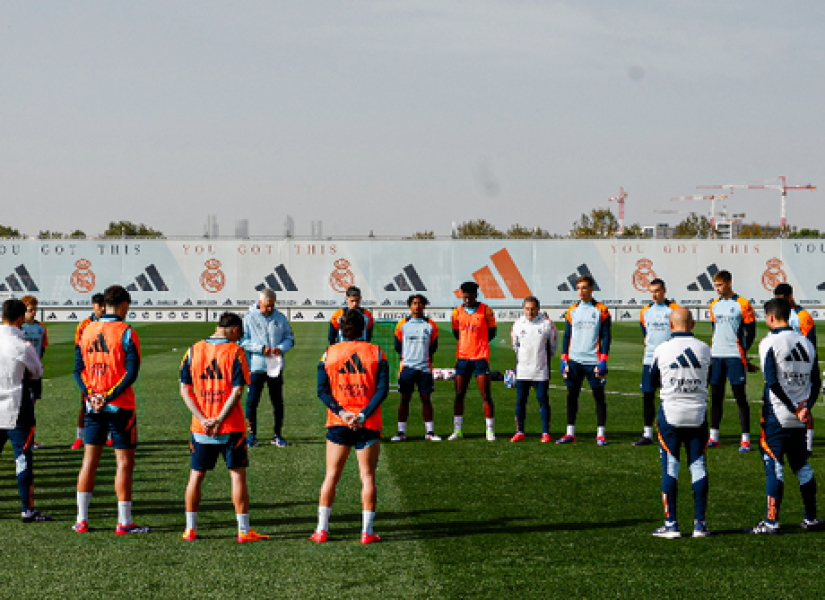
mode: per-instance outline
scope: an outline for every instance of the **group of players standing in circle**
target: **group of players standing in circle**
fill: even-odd
[[[662,493],[666,523],[653,534],[668,539],[682,536],[675,519],[680,447],[685,446],[694,492],[694,537],[708,536],[706,448],[718,447],[725,383],[729,381],[739,408],[742,436],[739,451],[750,451],[750,414],[745,393],[745,371],[760,369],[747,362],[747,352],[755,338],[755,315],[750,303],[733,292],[730,272],[720,270],[713,279],[719,297],[709,306],[714,333],[711,347],[693,337],[692,312],[666,299],[665,283],[658,278],[650,283],[651,302],[640,312],[645,348],[642,382],[644,431],[634,446],[652,445],[656,388],[661,389],[657,425],[662,471]],[[230,472],[240,543],[268,539],[249,527],[248,448],[258,445],[256,412],[263,386],[268,386],[275,416],[274,446],[283,447],[283,356],[295,343],[288,320],[275,309],[275,293],[265,289],[245,317],[224,312],[214,335],[193,345],[184,356],[180,372],[180,395],[192,414],[190,449],[191,471],[186,493],[186,540],[197,540],[197,517],[204,477],[222,456]],[[128,291],[116,284],[95,300],[95,313],[77,328],[74,373],[83,398],[75,448],[85,447],[77,488],[77,517],[73,530],[88,533],[88,513],[103,445],[113,445],[116,459],[115,489],[118,499],[117,535],[151,532],[131,520],[132,480],[137,434],[134,389],[141,361],[139,336],[124,320],[131,301]],[[363,525],[360,543],[368,545],[381,539],[373,532],[377,494],[375,480],[382,426],[381,405],[389,392],[389,364],[380,346],[371,343],[373,320],[369,311],[360,307],[360,289],[347,289],[347,306],[336,312],[330,323],[329,346],[317,368],[318,396],[327,408],[326,473],[319,497],[318,524],[310,539],[326,543],[336,488],[351,450],[355,447],[362,484]],[[809,314],[794,303],[791,286],[782,283],[764,309],[770,333],[759,345],[760,365],[765,377],[760,446],[766,471],[767,508],[765,518],[748,531],[758,534],[778,533],[785,456],[800,485],[805,507],[804,529],[821,528],[816,512],[816,480],[808,462],[813,436],[811,412],[820,388],[815,331]],[[7,376],[0,393],[0,439],[10,439],[16,456],[23,522],[52,520],[33,508],[31,456],[34,437],[34,382],[42,374],[41,353],[23,339],[26,306],[16,299],[4,302],[0,338],[0,372]],[[587,379],[595,400],[598,446],[607,446],[605,388],[611,339],[611,316],[606,306],[593,298],[594,280],[585,274],[576,283],[579,299],[565,311],[560,368],[567,390],[567,429],[555,444],[576,443],[575,424],[581,387]],[[490,344],[498,330],[492,309],[478,300],[478,286],[472,281],[461,285],[462,304],[452,311],[451,328],[457,342],[453,431],[447,440],[463,439],[464,398],[474,376],[483,401],[487,441],[496,441],[494,407],[491,391]],[[541,442],[550,443],[549,367],[558,345],[556,328],[532,295],[523,301],[524,315],[515,322],[510,336],[515,354],[516,432],[509,441],[523,442],[526,403],[530,389],[535,389],[542,420]],[[425,314],[427,299],[418,293],[409,298],[410,315],[396,324],[394,344],[400,357],[398,431],[391,441],[404,442],[411,398],[417,387],[421,400],[427,441],[441,441],[435,432],[431,396],[434,389],[432,359],[438,345],[438,327]],[[248,387],[246,416],[240,405],[244,387]],[[710,429],[707,422],[708,386],[711,391]]]

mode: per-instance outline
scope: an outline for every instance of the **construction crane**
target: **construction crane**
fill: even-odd
[[[617,235],[619,236],[623,235],[624,231],[625,203],[626,197],[627,199],[627,194],[621,186],[619,195],[609,198],[609,201],[615,201],[618,203],[619,209],[618,226],[619,224]]]
[[[670,200],[674,201],[695,200],[711,200],[710,214],[711,234],[712,239],[716,237],[715,218],[716,213],[715,208],[715,204],[716,200],[724,200],[728,196],[723,194],[724,195],[701,195],[683,196],[675,197]]]
[[[799,186],[786,186],[786,176],[780,176],[776,178],[781,181],[781,184],[756,184],[752,185],[748,184],[716,185],[699,185],[696,189],[730,189],[731,193],[736,189],[772,189],[781,191],[780,216],[780,229],[782,237],[787,234],[786,223],[786,210],[787,190],[801,189],[816,190],[816,186],[810,184]]]
[[[730,240],[732,233],[731,224],[740,222],[746,215],[745,213],[737,213],[733,214],[728,218],[727,208],[723,206],[721,212],[712,212],[709,214],[711,226],[711,236],[715,238],[718,233],[716,229],[715,216],[721,216],[720,225],[727,225],[726,231]],[[670,214],[684,214],[697,215],[699,211],[667,210],[653,210],[657,213]],[[704,197],[683,197],[679,198],[674,198],[674,200],[681,199],[701,199]]]

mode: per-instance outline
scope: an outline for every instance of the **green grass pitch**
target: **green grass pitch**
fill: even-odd
[[[610,361],[607,448],[596,447],[594,407],[588,389],[581,396],[577,445],[539,444],[538,406],[532,398],[528,406],[527,441],[511,445],[515,393],[494,383],[499,442],[486,442],[480,398],[473,386],[466,402],[465,439],[459,442],[424,443],[420,406],[413,400],[407,443],[383,445],[378,476],[379,500],[376,530],[385,541],[365,548],[358,543],[361,514],[358,478],[354,460],[346,468],[331,519],[331,542],[319,546],[307,540],[316,523],[317,496],[324,470],[324,407],[315,395],[315,368],[325,346],[326,324],[296,324],[297,347],[287,356],[285,436],[292,445],[282,450],[267,444],[250,451],[251,520],[255,530],[273,535],[268,542],[240,545],[235,542],[236,523],[229,495],[229,476],[221,465],[207,477],[199,521],[201,539],[191,543],[179,539],[184,527],[183,495],[188,475],[188,413],[178,394],[178,369],[185,347],[214,330],[208,324],[138,324],[144,360],[137,386],[139,429],[134,501],[135,521],[155,528],[153,535],[115,537],[114,454],[106,449],[91,507],[89,535],[73,534],[75,483],[82,453],[70,451],[79,401],[72,374],[73,324],[51,324],[43,400],[37,405],[38,440],[46,446],[35,453],[35,499],[37,508],[56,517],[55,523],[21,524],[11,447],[0,458],[0,576],[4,597],[201,597],[205,598],[464,597],[822,597],[820,557],[825,549],[825,534],[797,530],[803,512],[795,478],[789,472],[782,514],[785,535],[767,538],[739,533],[759,520],[764,513],[764,475],[759,452],[739,454],[736,404],[726,403],[721,449],[709,451],[710,493],[708,523],[714,535],[707,539],[660,540],[649,535],[662,521],[657,447],[631,448],[641,432],[641,398],[638,391],[642,346],[638,324],[616,323]],[[437,432],[445,436],[452,428],[452,382],[438,382],[434,398]],[[565,401],[557,370],[551,382],[552,434],[556,440],[564,431]],[[503,324],[493,346],[492,367],[502,371],[512,366],[508,324]],[[685,530],[692,524],[692,496],[688,470],[684,464],[681,475],[680,523]],[[749,376],[753,437],[758,437],[761,376]],[[435,366],[453,366],[455,345],[445,323]],[[392,393],[384,405],[385,440],[395,434],[398,394]],[[822,425],[812,461],[822,484],[825,429]],[[262,439],[271,428],[271,412],[267,400],[259,408]],[[701,323],[696,333],[707,340],[710,327]],[[822,422],[823,410],[819,405],[813,413]]]

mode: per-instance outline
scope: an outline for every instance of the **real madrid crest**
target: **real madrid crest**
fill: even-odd
[[[781,268],[783,262],[777,258],[773,258],[765,262],[768,268],[762,273],[762,282],[763,286],[767,291],[772,292],[776,286],[787,281],[787,275]]]
[[[85,259],[81,259],[75,262],[77,269],[70,275],[70,283],[75,290],[81,293],[88,293],[94,289],[96,278],[94,272],[90,271],[91,262]]]
[[[220,270],[221,262],[216,259],[209,259],[204,264],[206,270],[201,273],[200,279],[200,283],[203,289],[209,293],[216,293],[220,291],[224,288],[226,281],[224,273]]]
[[[653,262],[645,257],[636,262],[637,268],[632,275],[632,283],[635,289],[644,292],[648,291],[650,286],[650,281],[656,278],[656,273],[651,269]]]
[[[332,289],[338,292],[343,293],[351,286],[354,284],[354,274],[349,270],[350,262],[345,259],[339,259],[334,262],[335,270],[330,274],[329,282]]]

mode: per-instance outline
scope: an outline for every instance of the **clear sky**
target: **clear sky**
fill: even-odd
[[[111,219],[143,222],[170,235],[201,235],[207,214],[217,214],[223,235],[234,233],[234,219],[249,218],[251,235],[282,235],[285,214],[294,217],[297,235],[308,235],[312,219],[322,219],[325,235],[403,235],[426,229],[448,235],[451,223],[483,217],[505,231],[513,222],[565,233],[582,212],[611,205],[606,199],[626,188],[628,223],[678,222],[684,216],[655,214],[654,209],[705,210],[705,203],[669,202],[674,196],[700,193],[697,184],[765,183],[782,174],[793,184],[825,185],[822,106],[825,95],[825,5],[814,1],[588,0],[550,2],[481,0],[313,1],[190,1],[92,2],[0,2],[0,222],[35,236],[39,230],[102,232]],[[779,222],[779,192],[737,191],[726,203],[730,212],[746,212],[746,221]],[[823,190],[789,192],[788,223],[825,229]]]

